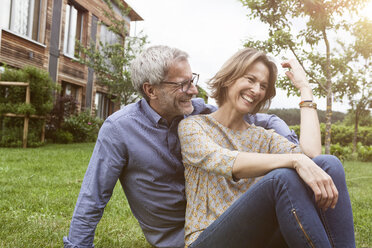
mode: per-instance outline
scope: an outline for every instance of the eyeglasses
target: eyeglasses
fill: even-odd
[[[184,81],[182,82],[168,82],[164,81],[160,83],[167,84],[177,85],[180,89],[181,87],[182,92],[187,92],[190,88],[192,83],[196,87],[199,79],[199,74],[193,73],[192,74],[192,78]]]

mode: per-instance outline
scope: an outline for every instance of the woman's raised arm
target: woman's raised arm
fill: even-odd
[[[292,82],[296,88],[300,91],[301,97],[301,101],[300,105],[301,113],[300,136],[300,145],[302,150],[305,154],[311,158],[313,158],[321,154],[321,137],[318,117],[317,113],[316,106],[313,101],[313,97],[312,90],[308,82],[305,71],[300,64],[296,59],[290,59],[292,60],[285,61],[281,63],[283,68],[290,68],[291,70],[285,73]]]

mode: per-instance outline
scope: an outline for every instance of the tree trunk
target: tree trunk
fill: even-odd
[[[353,146],[353,153],[356,153],[357,151],[357,136],[358,132],[359,118],[359,114],[357,110],[355,112],[355,120],[354,127],[353,142],[352,140]]]
[[[331,84],[327,82],[327,86],[328,90],[327,97],[326,102],[327,100],[326,117],[325,136],[325,142],[324,140],[325,146],[325,154],[330,154],[331,136],[331,129],[332,121],[331,123],[332,117],[332,93],[330,88],[328,88],[328,84]]]
[[[325,29],[323,29],[322,34],[323,32],[323,37],[325,42],[326,48],[326,72],[325,70],[326,78],[326,84],[327,96],[326,100],[327,104],[326,113],[326,118],[325,137],[325,152],[326,154],[330,154],[331,137],[331,129],[332,121],[331,123],[332,111],[332,85],[330,67],[330,46]]]

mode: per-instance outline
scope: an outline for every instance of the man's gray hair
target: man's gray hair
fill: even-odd
[[[131,77],[133,86],[139,94],[140,93],[146,100],[147,97],[143,90],[143,84],[147,82],[153,85],[159,84],[164,80],[167,75],[169,69],[172,64],[177,61],[181,61],[189,59],[187,53],[176,48],[172,48],[168,46],[160,45],[150,47],[145,50],[134,59],[131,64]]]

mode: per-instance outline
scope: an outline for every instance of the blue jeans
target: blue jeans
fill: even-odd
[[[334,247],[338,248],[345,247],[350,248],[355,246],[353,219],[351,205],[346,185],[344,172],[342,164],[336,157],[329,155],[320,155],[312,160],[331,176],[339,192],[339,198],[335,209],[329,209],[325,211],[319,210],[315,205],[313,193],[293,169],[277,169],[270,172],[254,185],[229,207],[222,215],[203,231],[196,241],[192,243],[191,248],[211,247],[215,248],[222,247],[296,247]]]

